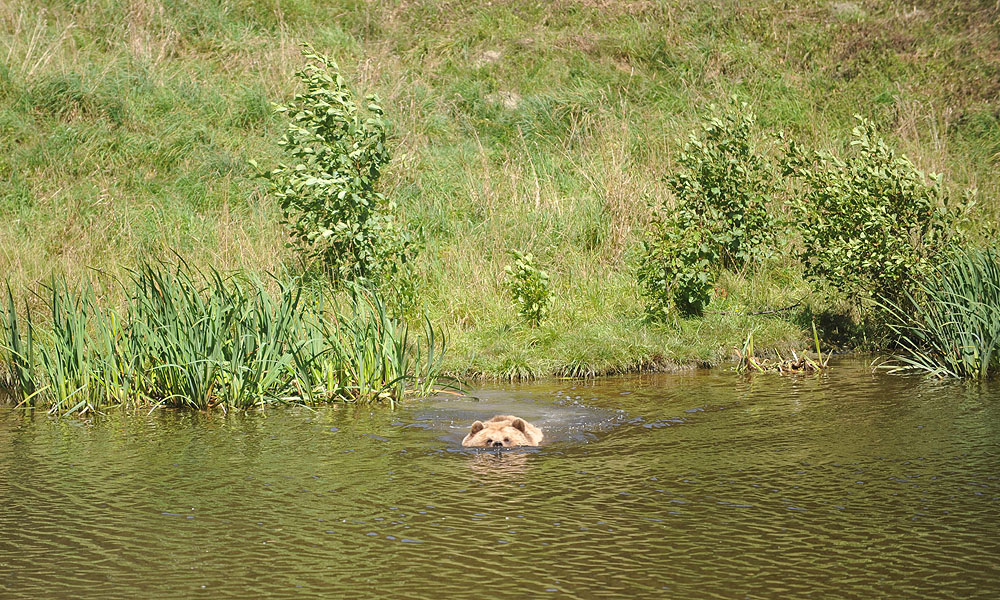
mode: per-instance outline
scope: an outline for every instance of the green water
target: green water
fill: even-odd
[[[279,409],[252,415],[158,412],[151,415],[115,413],[86,422],[0,408],[0,598],[712,598],[996,598],[1000,589],[1000,385],[933,382],[871,374],[862,361],[841,361],[823,378],[742,377],[725,370],[580,382],[560,381],[475,391],[477,398],[449,397],[409,403],[400,408]],[[492,454],[461,448],[459,443],[471,421],[498,413],[518,413],[543,428],[548,443],[540,449]]]

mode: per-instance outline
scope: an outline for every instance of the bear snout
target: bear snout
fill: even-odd
[[[498,447],[503,447],[503,442],[499,441],[496,441],[492,444],[494,448]]]

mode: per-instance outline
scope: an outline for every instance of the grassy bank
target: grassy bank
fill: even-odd
[[[270,111],[269,101],[286,102],[296,91],[300,40],[336,58],[359,92],[378,92],[386,109],[394,155],[383,190],[427,236],[417,267],[419,308],[449,331],[448,371],[495,376],[601,373],[726,359],[753,329],[757,348],[811,347],[808,316],[835,307],[811,291],[792,260],[778,260],[756,272],[724,275],[703,318],[648,326],[629,261],[651,203],[668,194],[664,177],[672,172],[684,137],[706,105],[738,94],[749,102],[763,123],[815,148],[844,149],[856,114],[870,116],[920,168],[944,173],[949,185],[979,188],[978,222],[997,221],[1000,151],[1000,19],[995,2],[742,3],[724,1],[497,3],[379,2],[190,2],[93,0],[85,2],[7,2],[0,9],[0,272],[16,290],[35,289],[55,272],[75,281],[91,278],[91,267],[113,275],[151,255],[178,252],[200,267],[281,273],[296,268],[278,212],[246,162],[276,165],[284,123]],[[552,277],[554,301],[550,317],[535,329],[519,323],[502,283],[510,249],[531,251]]]

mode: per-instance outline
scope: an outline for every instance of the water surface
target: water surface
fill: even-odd
[[[821,378],[744,377],[722,370],[580,382],[558,381],[474,391],[475,398],[447,397],[411,402],[393,412],[383,408],[279,409],[260,414],[114,413],[89,421],[53,418],[0,407],[0,598],[527,598],[789,598],[793,597],[996,598],[1000,589],[1000,386],[872,375],[860,360],[847,360]],[[470,422],[499,413],[517,413],[546,431],[544,447],[496,454],[459,447]]]

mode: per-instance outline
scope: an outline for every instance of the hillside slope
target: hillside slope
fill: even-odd
[[[716,362],[756,329],[758,346],[784,348],[801,345],[805,325],[799,312],[748,315],[812,301],[794,263],[724,277],[708,316],[663,327],[646,326],[628,258],[651,202],[667,194],[665,183],[683,139],[705,107],[735,94],[750,103],[764,125],[819,148],[844,148],[855,112],[873,118],[921,168],[943,172],[951,185],[979,188],[979,219],[997,219],[1000,163],[1000,13],[995,2],[776,2],[747,4],[733,1],[439,2],[429,1],[277,2],[110,0],[5,2],[0,11],[0,273],[16,287],[34,286],[55,271],[85,278],[89,268],[116,272],[142,256],[178,253],[197,265],[277,272],[293,264],[277,210],[246,163],[277,164],[282,123],[269,106],[294,94],[302,40],[335,58],[358,91],[379,93],[392,126],[394,159],[385,192],[399,202],[408,222],[424,228],[428,241],[419,263],[421,304],[450,334],[452,371],[496,375],[609,372],[689,361]],[[500,283],[513,248],[533,252],[552,275],[557,299],[550,320],[535,330],[517,323]]]

